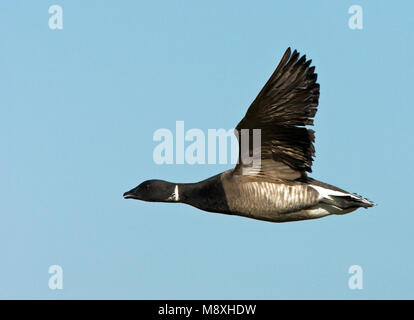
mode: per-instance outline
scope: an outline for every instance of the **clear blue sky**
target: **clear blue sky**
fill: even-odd
[[[238,1],[26,1],[0,2],[0,220],[0,298],[148,298],[227,298],[242,299],[327,298],[331,299],[414,298],[413,228],[414,222],[412,161],[414,156],[412,139],[413,101],[414,2],[410,1]],[[313,59],[321,87],[319,110],[316,119],[316,156],[313,169],[313,177],[363,195],[378,203],[378,207],[312,221],[277,224],[203,212],[185,205],[140,202],[122,199],[122,193],[145,179],[156,178],[179,182],[197,181],[228,169],[232,165],[156,165],[151,157],[154,148],[153,133],[158,128],[174,129],[176,120],[185,120],[186,129],[231,128],[235,126],[274,69],[288,45]],[[348,268],[356,263],[364,269],[364,290],[349,290],[348,285]],[[364,11],[363,30],[350,30],[348,8],[353,4],[360,4]],[[48,7],[54,3],[63,7],[63,30],[50,30]],[[63,290],[50,290],[48,268],[56,264],[64,268]]]

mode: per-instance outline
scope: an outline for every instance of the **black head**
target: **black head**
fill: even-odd
[[[160,180],[149,180],[142,183],[128,192],[124,193],[123,197],[126,199],[134,199],[147,201],[158,202],[177,202],[179,198],[177,185],[166,181]]]

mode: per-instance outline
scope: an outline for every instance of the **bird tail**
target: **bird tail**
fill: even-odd
[[[321,202],[329,204],[337,207],[343,210],[351,209],[356,208],[362,207],[363,208],[368,208],[373,206],[377,204],[371,201],[356,194],[349,194],[347,195],[330,195],[329,198],[323,198]]]
[[[313,179],[309,179],[310,183],[310,186],[317,190],[320,196],[320,202],[336,207],[342,210],[356,209],[360,207],[364,208],[368,208],[377,204],[359,195],[354,193],[350,193],[346,191],[333,186]]]

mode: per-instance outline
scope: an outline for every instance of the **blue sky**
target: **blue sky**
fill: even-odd
[[[412,162],[414,154],[411,141],[414,32],[413,1],[365,1],[213,1],[26,1],[0,2],[0,165],[1,169],[0,190],[0,298],[71,299],[77,298],[174,299],[226,298],[241,299],[337,299],[414,298]],[[228,169],[232,165],[156,165],[153,160],[153,132],[161,127],[174,130],[177,119],[184,121],[187,129],[232,128],[236,125],[276,66],[288,45],[313,59],[321,88],[319,110],[315,121],[316,149],[313,177],[363,195],[379,204],[374,208],[312,221],[277,224],[203,212],[180,204],[150,203],[123,200],[122,193],[146,179],[155,178],[178,182],[198,181]],[[349,290],[348,267],[359,264],[363,269],[363,290]],[[348,9],[353,3],[363,7],[363,30],[350,30]],[[55,4],[63,7],[63,30],[50,30],[48,7]],[[50,290],[48,269],[52,264],[63,267],[63,290]]]

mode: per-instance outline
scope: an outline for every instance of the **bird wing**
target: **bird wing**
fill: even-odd
[[[307,125],[313,125],[313,118],[316,114],[319,95],[319,85],[316,81],[318,76],[314,71],[315,67],[310,67],[311,60],[307,60],[305,55],[301,57],[295,49],[292,54],[289,47],[284,54],[278,66],[249,108],[245,116],[236,127],[235,133],[239,141],[239,161],[234,172],[252,175],[293,180],[306,175],[306,171],[310,173],[314,154],[314,131],[305,127]],[[255,168],[250,164],[244,163],[243,159],[253,153],[253,129],[260,129],[261,135],[261,168]],[[242,148],[241,143],[243,135],[243,129],[248,129],[249,135],[249,147]]]

